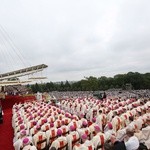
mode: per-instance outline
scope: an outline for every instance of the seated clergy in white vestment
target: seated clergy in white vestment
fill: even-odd
[[[32,137],[29,137],[25,136],[20,138],[13,144],[15,150],[19,150],[24,147],[24,141],[27,141],[23,139],[28,139],[28,142],[31,144],[33,144],[32,139]]]
[[[42,149],[46,148],[47,144],[47,138],[45,132],[41,131],[40,128],[41,130],[40,126],[37,125],[36,127],[37,131],[33,137],[33,140],[34,144],[37,148],[38,149]]]
[[[104,132],[106,140],[110,140],[110,138],[113,134],[115,137],[116,133],[113,129],[112,124],[112,123],[108,122],[105,127],[104,130]]]
[[[13,143],[19,139],[20,138],[22,138],[26,136],[29,136],[29,131],[24,129],[22,129],[22,130],[18,132],[14,135],[13,142]]]
[[[80,129],[77,129],[78,132],[81,139],[81,135],[86,134],[87,134],[87,135],[90,140],[90,131],[88,125],[89,124],[85,121],[84,120]]]
[[[67,146],[68,143],[66,137],[62,136],[62,131],[63,130],[59,129],[58,128],[57,133],[58,138],[52,142],[51,146],[50,146],[49,150],[51,150],[52,146],[53,147],[57,148],[55,149],[62,148],[62,150],[67,150],[68,144]]]
[[[76,144],[73,149],[74,150],[94,150],[95,149],[92,141],[88,140],[88,138],[86,134],[84,134],[81,136],[83,143],[81,144]]]
[[[47,143],[48,146],[50,146],[53,141],[57,138],[57,129],[58,128],[54,127],[54,123],[50,123],[50,129],[46,131]]]
[[[100,133],[98,134],[91,139],[93,140],[91,140],[95,148],[98,149],[102,148],[106,140],[105,135],[106,134]]]
[[[75,144],[78,143],[79,143],[80,139],[79,133],[77,132],[75,127],[73,125],[71,126],[70,127],[70,132],[68,136],[67,134],[68,148],[70,150],[72,150]]]
[[[24,138],[23,141],[22,150],[37,150],[37,148],[31,144],[29,138]]]

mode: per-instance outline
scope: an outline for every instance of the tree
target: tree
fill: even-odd
[[[115,88],[120,88],[125,89],[127,84],[131,84],[134,90],[135,89],[150,89],[150,73],[141,74],[137,72],[129,72],[126,74],[118,74],[113,77],[108,77],[102,76],[98,78],[94,77],[95,76],[85,77],[83,79],[79,81],[75,82],[72,83],[66,80],[66,82],[61,81],[60,83],[55,83],[51,82],[42,84],[37,84],[31,85],[31,88],[33,92],[37,92],[54,91],[82,91],[92,91],[105,90]],[[26,86],[30,87],[29,85]]]
[[[38,83],[36,83],[35,86],[35,91],[37,92],[41,92],[41,89]]]
[[[72,88],[71,87],[70,83],[66,80],[66,81],[64,85],[64,90],[68,91]]]
[[[94,91],[98,90],[98,79],[96,77],[90,76],[91,77],[87,78],[88,83],[88,87],[89,91]]]

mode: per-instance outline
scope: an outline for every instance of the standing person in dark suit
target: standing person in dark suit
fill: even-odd
[[[107,95],[106,96],[105,90],[103,94],[103,99],[106,99]]]

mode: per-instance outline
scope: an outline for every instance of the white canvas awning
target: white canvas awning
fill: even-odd
[[[0,74],[0,81],[1,81],[13,78],[24,76],[31,74],[33,74],[43,70],[44,69],[48,67],[47,65],[43,64],[35,66],[34,66],[18,70],[2,74]]]

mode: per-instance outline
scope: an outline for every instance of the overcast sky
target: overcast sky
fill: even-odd
[[[48,65],[48,67],[42,74],[43,76],[47,76],[49,81],[81,80],[85,77],[92,76],[99,77],[103,75],[109,77],[117,74],[126,73],[130,71],[143,73],[150,72],[150,4],[150,0],[0,0],[0,73],[13,70],[40,64],[44,63]],[[12,41],[15,45],[15,49],[12,43]]]

